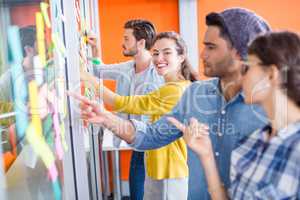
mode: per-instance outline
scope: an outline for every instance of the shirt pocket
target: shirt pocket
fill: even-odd
[[[283,191],[276,187],[272,184],[262,183],[258,188],[258,190],[254,192],[255,199],[264,200],[292,200],[296,199],[296,193],[295,193],[291,191]]]

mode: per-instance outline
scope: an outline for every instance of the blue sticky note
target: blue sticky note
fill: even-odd
[[[63,199],[60,197],[62,196],[59,182],[58,178],[53,182],[52,183],[52,187],[54,194],[55,200],[59,200]]]
[[[28,91],[23,68],[22,65],[23,57],[21,44],[19,30],[18,26],[10,26],[8,29],[8,43],[10,51],[11,57],[11,73],[13,88],[14,108],[16,115],[16,124],[18,140],[22,139],[24,137],[26,130],[28,126],[28,114],[27,103]]]

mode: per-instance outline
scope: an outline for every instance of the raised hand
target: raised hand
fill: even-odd
[[[168,117],[168,120],[175,126],[183,133],[183,137],[188,146],[196,153],[201,157],[204,158],[208,155],[213,152],[212,149],[211,141],[209,135],[209,131],[208,133],[209,127],[205,124],[199,123],[196,118],[191,118],[190,121],[189,125],[187,126],[183,124],[176,119],[172,117]]]
[[[132,143],[134,139],[135,135],[135,129],[131,122],[127,120],[125,120],[107,111],[99,104],[95,101],[92,101],[85,97],[72,92],[68,92],[68,95],[80,101],[81,114],[81,118],[85,121],[91,123],[97,123],[110,130],[116,135],[124,140],[129,143]]]
[[[89,35],[88,33],[87,40],[87,44],[89,44],[91,46],[92,50],[93,57],[100,57],[100,52],[97,41],[97,38],[95,34],[90,33]]]
[[[96,35],[92,34],[88,34],[87,38],[87,42],[92,48],[96,48],[97,46],[97,40]]]
[[[95,101],[91,100],[88,99],[88,98],[73,92],[68,92],[67,94],[80,101],[81,114],[81,118],[85,121],[92,123],[101,124],[101,125],[105,122],[106,116],[109,112],[105,110],[105,108],[100,104]]]

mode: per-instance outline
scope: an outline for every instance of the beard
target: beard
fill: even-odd
[[[137,52],[137,47],[133,47],[129,49],[125,49],[127,48],[123,46],[123,55],[126,57],[132,57],[136,55],[138,51]]]
[[[234,62],[233,58],[230,56],[226,57],[225,57],[218,61],[214,63],[210,63],[205,61],[203,61],[204,71],[205,76],[212,77],[222,77],[227,74],[231,72],[232,71],[231,67],[233,66]]]

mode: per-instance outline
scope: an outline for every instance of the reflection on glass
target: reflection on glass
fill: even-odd
[[[55,32],[57,27],[51,27],[51,22],[49,18],[50,11],[47,2],[33,1],[23,0],[25,1],[6,1],[6,3],[0,5],[5,12],[0,12],[1,28],[1,34],[7,37],[0,37],[0,60],[0,128],[3,166],[0,167],[5,172],[6,194],[8,199],[62,199],[63,187],[63,179],[62,160],[64,153],[68,148],[65,142],[64,135],[64,119],[66,115],[65,102],[63,98],[64,82],[64,78],[59,72],[63,64],[54,65],[53,58],[54,54],[58,55],[60,60],[64,60],[64,56],[61,52],[60,54],[56,44],[62,41],[60,32]],[[54,42],[52,34],[56,35]]]

